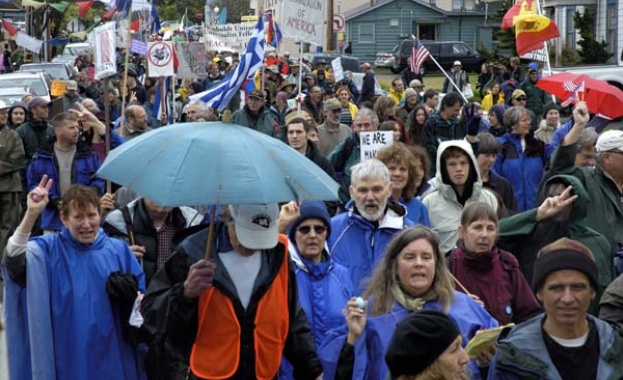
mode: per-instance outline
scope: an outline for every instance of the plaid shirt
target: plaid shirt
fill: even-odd
[[[169,215],[160,229],[156,229],[157,251],[157,262],[156,264],[158,269],[161,268],[171,255],[172,253],[172,241],[174,233],[174,230],[171,219],[171,216]]]

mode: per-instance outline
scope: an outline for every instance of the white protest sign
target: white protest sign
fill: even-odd
[[[280,16],[278,21],[283,34],[291,38],[298,38],[303,41],[315,44],[320,46],[324,45],[324,23],[325,21],[324,0],[282,0]]]
[[[343,70],[340,57],[338,57],[331,61],[332,69],[333,67],[334,77],[336,82],[341,80],[344,77]]]
[[[168,41],[157,41],[148,43],[148,52],[147,56],[149,77],[170,76],[174,74],[173,57],[173,49],[172,42]]]
[[[377,156],[379,151],[383,148],[392,144],[393,142],[393,131],[374,131],[372,132],[359,132],[360,138],[360,154],[361,152],[360,160],[363,161],[367,159],[374,158]]]
[[[116,47],[115,24],[114,22],[110,22],[98,27],[93,30],[94,40],[95,69],[94,74],[95,79],[100,79],[117,74],[116,61]]]
[[[241,51],[245,50],[246,46],[254,31],[257,24],[256,22],[249,22],[247,23],[217,25],[208,25],[204,34],[205,43],[207,51]]]

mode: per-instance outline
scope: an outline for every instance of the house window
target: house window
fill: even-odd
[[[607,50],[611,53],[615,53],[616,43],[616,39],[617,17],[617,4],[608,4],[607,7],[606,32],[606,41],[608,45]]]
[[[575,37],[576,33],[575,28],[574,18],[576,10],[575,7],[567,7],[566,12],[566,22],[565,31],[566,33],[565,38],[566,48],[575,48]]]
[[[375,41],[375,24],[359,24],[358,27],[358,31],[359,37],[358,42],[361,43],[374,43]]]
[[[465,6],[465,0],[452,0],[452,10],[455,11],[460,11],[464,10]]]

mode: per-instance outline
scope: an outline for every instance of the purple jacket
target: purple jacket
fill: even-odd
[[[486,310],[502,325],[512,322],[518,324],[540,313],[541,309],[531,289],[520,270],[518,262],[514,255],[508,252],[494,248],[490,254],[476,254],[466,251],[463,247],[458,247],[451,252],[448,258],[448,265],[451,272],[468,291],[476,295],[484,302]],[[461,287],[457,285],[457,291],[462,291]]]

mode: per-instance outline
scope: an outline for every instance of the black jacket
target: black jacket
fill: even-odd
[[[333,167],[326,157],[321,154],[316,144],[312,141],[308,139],[308,143],[306,153],[306,157],[308,158],[335,180],[337,181],[337,176],[335,171]]]
[[[135,244],[145,247],[145,253],[142,260],[142,265],[145,275],[146,286],[148,286],[157,269],[157,260],[158,252],[157,233],[152,221],[146,209],[142,198],[140,198],[119,209],[113,211],[107,215],[103,222],[102,227],[107,234],[112,237],[122,239],[127,241],[129,245]],[[200,223],[203,217],[196,210],[186,207],[180,208],[176,207],[171,210],[172,223],[174,230],[174,235],[186,228]],[[130,224],[130,229],[134,238],[134,243],[130,241],[128,230],[128,224]]]
[[[359,98],[357,103],[358,105],[366,101],[371,101],[375,94],[375,88],[374,71],[370,70],[364,74],[362,81],[362,86]]]
[[[207,228],[188,237],[175,250],[174,254],[154,276],[141,305],[146,327],[154,338],[147,359],[148,374],[150,379],[167,380],[186,379],[190,354],[197,334],[198,322],[198,299],[186,299],[183,295],[183,284],[187,276],[191,265],[204,257],[208,232]],[[232,300],[241,328],[240,365],[232,379],[255,379],[254,339],[253,330],[255,315],[260,298],[266,293],[276,276],[286,256],[282,245],[278,244],[275,248],[262,251],[262,264],[249,305],[245,311],[237,296],[237,291],[218,254],[214,253],[211,258],[217,265],[212,285]],[[283,354],[294,366],[296,379],[316,379],[323,371],[315,350],[313,337],[306,316],[299,303],[295,273],[290,265],[289,284],[289,309],[290,315],[289,332]],[[226,226],[220,223],[215,226],[215,235],[214,252],[226,252],[232,249],[228,240]]]

